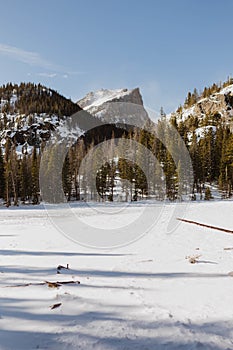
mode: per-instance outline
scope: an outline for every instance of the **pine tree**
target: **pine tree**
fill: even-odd
[[[204,200],[209,200],[213,198],[211,191],[209,187],[207,187],[205,191],[205,195]]]
[[[225,194],[226,197],[231,197],[233,188],[233,134],[229,132],[231,131],[227,128],[224,133],[223,142],[222,152],[221,163],[221,167],[219,179],[220,188],[222,189]]]
[[[0,145],[0,198],[4,198],[5,192],[6,181],[5,180],[5,170],[4,157],[3,159],[2,149]]]
[[[62,175],[62,179],[63,189],[66,197],[69,202],[71,200],[72,182],[71,163],[72,165],[72,154],[71,150],[70,150],[68,155],[65,158],[65,160],[63,166]]]
[[[13,200],[14,206],[17,206],[18,204],[18,195],[19,191],[18,186],[18,159],[15,147],[15,145],[14,144],[11,148],[10,157],[8,163],[9,161],[10,172],[12,188]]]
[[[33,150],[31,164],[31,169],[32,187],[32,203],[34,204],[38,204],[39,202],[39,195],[40,191],[39,186],[39,163],[36,149],[34,146]]]
[[[5,164],[5,197],[6,207],[9,207],[11,204],[11,169],[10,162],[11,144],[9,138],[6,139],[5,150],[5,154],[4,158]]]
[[[23,205],[31,196],[31,189],[32,191],[31,184],[31,175],[29,163],[29,157],[25,154],[24,153],[22,160],[20,160],[19,175],[19,192]]]

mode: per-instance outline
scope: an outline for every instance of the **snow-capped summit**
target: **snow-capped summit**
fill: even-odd
[[[131,89],[124,89],[117,89],[115,90],[103,89],[93,92],[88,93],[85,97],[78,101],[77,104],[82,108],[100,119],[104,122],[109,123],[116,123],[114,124],[123,123],[134,124],[136,120],[144,123],[150,120],[143,106],[143,102],[141,94],[139,88]]]
[[[90,112],[96,108],[97,107],[102,105],[107,102],[128,102],[143,105],[143,102],[142,97],[140,93],[139,88],[136,88],[131,90],[127,89],[117,89],[113,90],[105,89],[98,90],[94,92],[90,92],[83,98],[77,102],[79,106],[85,110],[87,110]]]

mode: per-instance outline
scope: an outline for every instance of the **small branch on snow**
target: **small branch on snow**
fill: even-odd
[[[186,256],[185,259],[188,259],[191,264],[193,264],[198,263],[198,259],[202,256],[200,255],[195,255],[191,256]]]
[[[218,227],[205,224],[204,224],[197,222],[185,219],[177,218],[177,220],[188,223],[197,225],[199,226],[206,227],[208,228],[217,230],[222,231],[224,232],[233,234],[233,230],[231,230],[223,228]]]
[[[58,288],[63,285],[70,284],[80,284],[80,281],[59,281],[55,282],[43,281],[45,282],[31,283],[22,284],[10,286],[5,286],[5,288],[23,287],[32,286],[42,285],[46,285],[51,288]]]
[[[67,264],[66,267],[61,265],[58,265],[57,270],[57,274],[60,274],[60,271],[63,269],[69,270],[69,264]]]
[[[63,304],[61,303],[56,303],[58,304],[51,305],[50,308],[51,310],[59,307]]]

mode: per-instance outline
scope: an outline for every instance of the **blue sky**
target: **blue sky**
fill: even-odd
[[[233,47],[232,43],[233,31],[233,0],[227,0],[98,0],[12,0],[8,2],[0,0],[1,17],[0,26],[0,85],[9,81],[17,82],[26,81],[40,82],[75,100],[84,96],[87,92],[102,88],[127,88],[140,87],[145,105],[158,111],[162,105],[167,113],[173,110],[184,101],[188,91],[196,87],[200,89],[215,82],[226,80],[227,76],[233,74]]]

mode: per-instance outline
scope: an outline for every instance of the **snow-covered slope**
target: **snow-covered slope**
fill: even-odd
[[[0,263],[0,350],[29,350],[36,349],[59,350],[155,350],[195,350],[224,350],[233,348],[233,308],[232,299],[233,277],[228,274],[233,270],[233,246],[232,235],[192,225],[181,223],[173,234],[166,234],[166,224],[174,208],[174,205],[167,205],[157,224],[139,241],[119,249],[106,251],[85,248],[76,244],[57,232],[42,207],[32,208],[0,209],[0,238],[1,242]],[[232,229],[233,225],[232,212],[232,202],[192,203],[184,216],[188,219]],[[74,212],[95,225],[113,226],[117,221],[127,225],[127,219],[140,211],[140,206],[133,204],[127,211],[128,216],[118,206],[114,216],[110,206],[109,213],[102,214],[97,206],[93,210],[79,206],[73,208]],[[71,281],[80,280],[80,284],[69,284],[54,288],[41,284],[45,281]],[[198,263],[190,264],[186,256],[199,255]],[[69,264],[70,269],[57,274],[57,266]],[[52,305],[62,303],[57,308],[51,309]]]
[[[4,154],[4,146],[8,140],[16,146],[16,150],[19,156],[24,153],[29,154],[35,145],[38,149],[42,143],[50,139],[51,135],[55,130],[61,139],[68,135],[75,141],[84,131],[79,123],[78,117],[76,124],[74,118],[71,123],[71,114],[82,111],[80,107],[76,104],[62,96],[55,91],[40,85],[22,83],[19,85],[14,85],[10,84],[0,87],[0,147],[2,146]],[[91,120],[94,118],[90,116]],[[88,115],[85,117],[88,119]]]
[[[229,85],[226,87],[222,89],[221,90],[219,93],[220,94],[226,94],[231,93],[229,94],[233,95],[233,84]]]
[[[93,92],[88,93],[85,97],[77,102],[79,106],[93,115],[97,117],[101,120],[106,123],[115,123],[113,124],[123,123],[134,124],[136,120],[144,124],[150,120],[147,113],[143,107],[143,101],[140,92],[139,87],[131,90],[127,89],[119,89],[113,90],[103,89]]]

